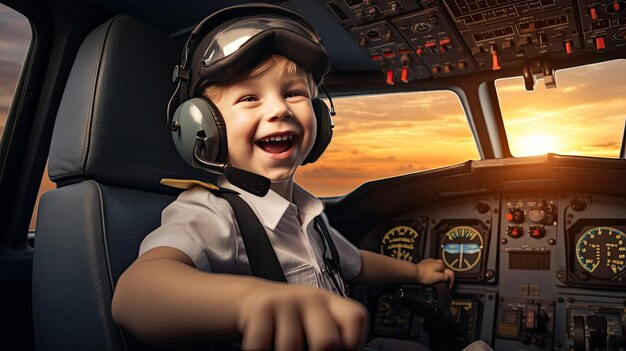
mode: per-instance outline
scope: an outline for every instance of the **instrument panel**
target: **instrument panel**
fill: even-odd
[[[596,55],[626,46],[626,2],[622,0],[395,0],[324,0],[325,5],[338,23],[346,29],[354,43],[360,47],[367,60],[378,66],[387,84],[400,84],[415,80],[444,77],[473,72],[496,71],[505,68],[527,65],[527,75],[551,75],[550,60],[564,60],[585,54]]]
[[[454,271],[456,282],[451,305],[465,309],[472,322],[465,325],[465,334],[469,340],[482,339],[497,350],[574,350],[598,335],[614,343],[618,350],[626,350],[626,308],[624,304],[626,289],[626,200],[603,195],[556,192],[505,193],[479,196],[408,210],[404,215],[381,225],[366,236],[359,246],[395,258],[413,262],[429,257],[442,259],[445,265]],[[397,337],[429,342],[423,327],[424,319],[413,315],[392,298],[395,287],[385,286],[361,292],[360,297],[372,295],[377,298],[367,302],[373,317],[373,336]],[[402,285],[422,296],[430,297],[429,287]]]

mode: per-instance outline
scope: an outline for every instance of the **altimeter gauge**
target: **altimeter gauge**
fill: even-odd
[[[622,231],[616,228],[604,226],[594,227],[584,232],[577,241],[575,248],[575,252],[577,261],[584,270],[591,276],[598,279],[609,279],[619,276],[626,268],[626,234]]]
[[[381,254],[392,257],[411,262],[417,262],[416,251],[416,247],[420,244],[418,239],[420,235],[414,228],[404,225],[399,226],[396,226],[388,230],[383,236],[380,247]]]
[[[472,227],[468,226],[456,226],[447,231],[443,238],[441,244],[441,257],[446,266],[456,272],[465,272],[470,270],[476,266],[481,260],[484,243],[483,235],[479,231]]]

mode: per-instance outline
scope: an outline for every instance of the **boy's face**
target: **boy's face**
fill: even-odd
[[[222,114],[226,124],[229,162],[235,167],[247,170],[267,177],[274,182],[290,179],[311,150],[316,136],[316,121],[310,99],[306,74],[300,67],[294,75],[284,72],[281,66],[275,65],[258,75],[246,78],[225,88],[216,104]]]

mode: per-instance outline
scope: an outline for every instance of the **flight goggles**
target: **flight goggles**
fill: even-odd
[[[318,83],[330,69],[330,60],[325,50],[321,44],[320,38],[312,28],[290,18],[272,14],[267,14],[229,21],[218,26],[201,39],[193,55],[191,71],[192,71],[190,95],[197,95],[203,87],[210,83],[216,83],[233,79],[257,65],[261,59],[273,54],[280,54],[293,61],[312,74]]]

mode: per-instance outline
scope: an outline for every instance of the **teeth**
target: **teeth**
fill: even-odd
[[[267,137],[263,139],[260,140],[264,142],[277,141],[281,141],[292,140],[293,136],[292,134],[283,134],[285,135],[273,136]]]

